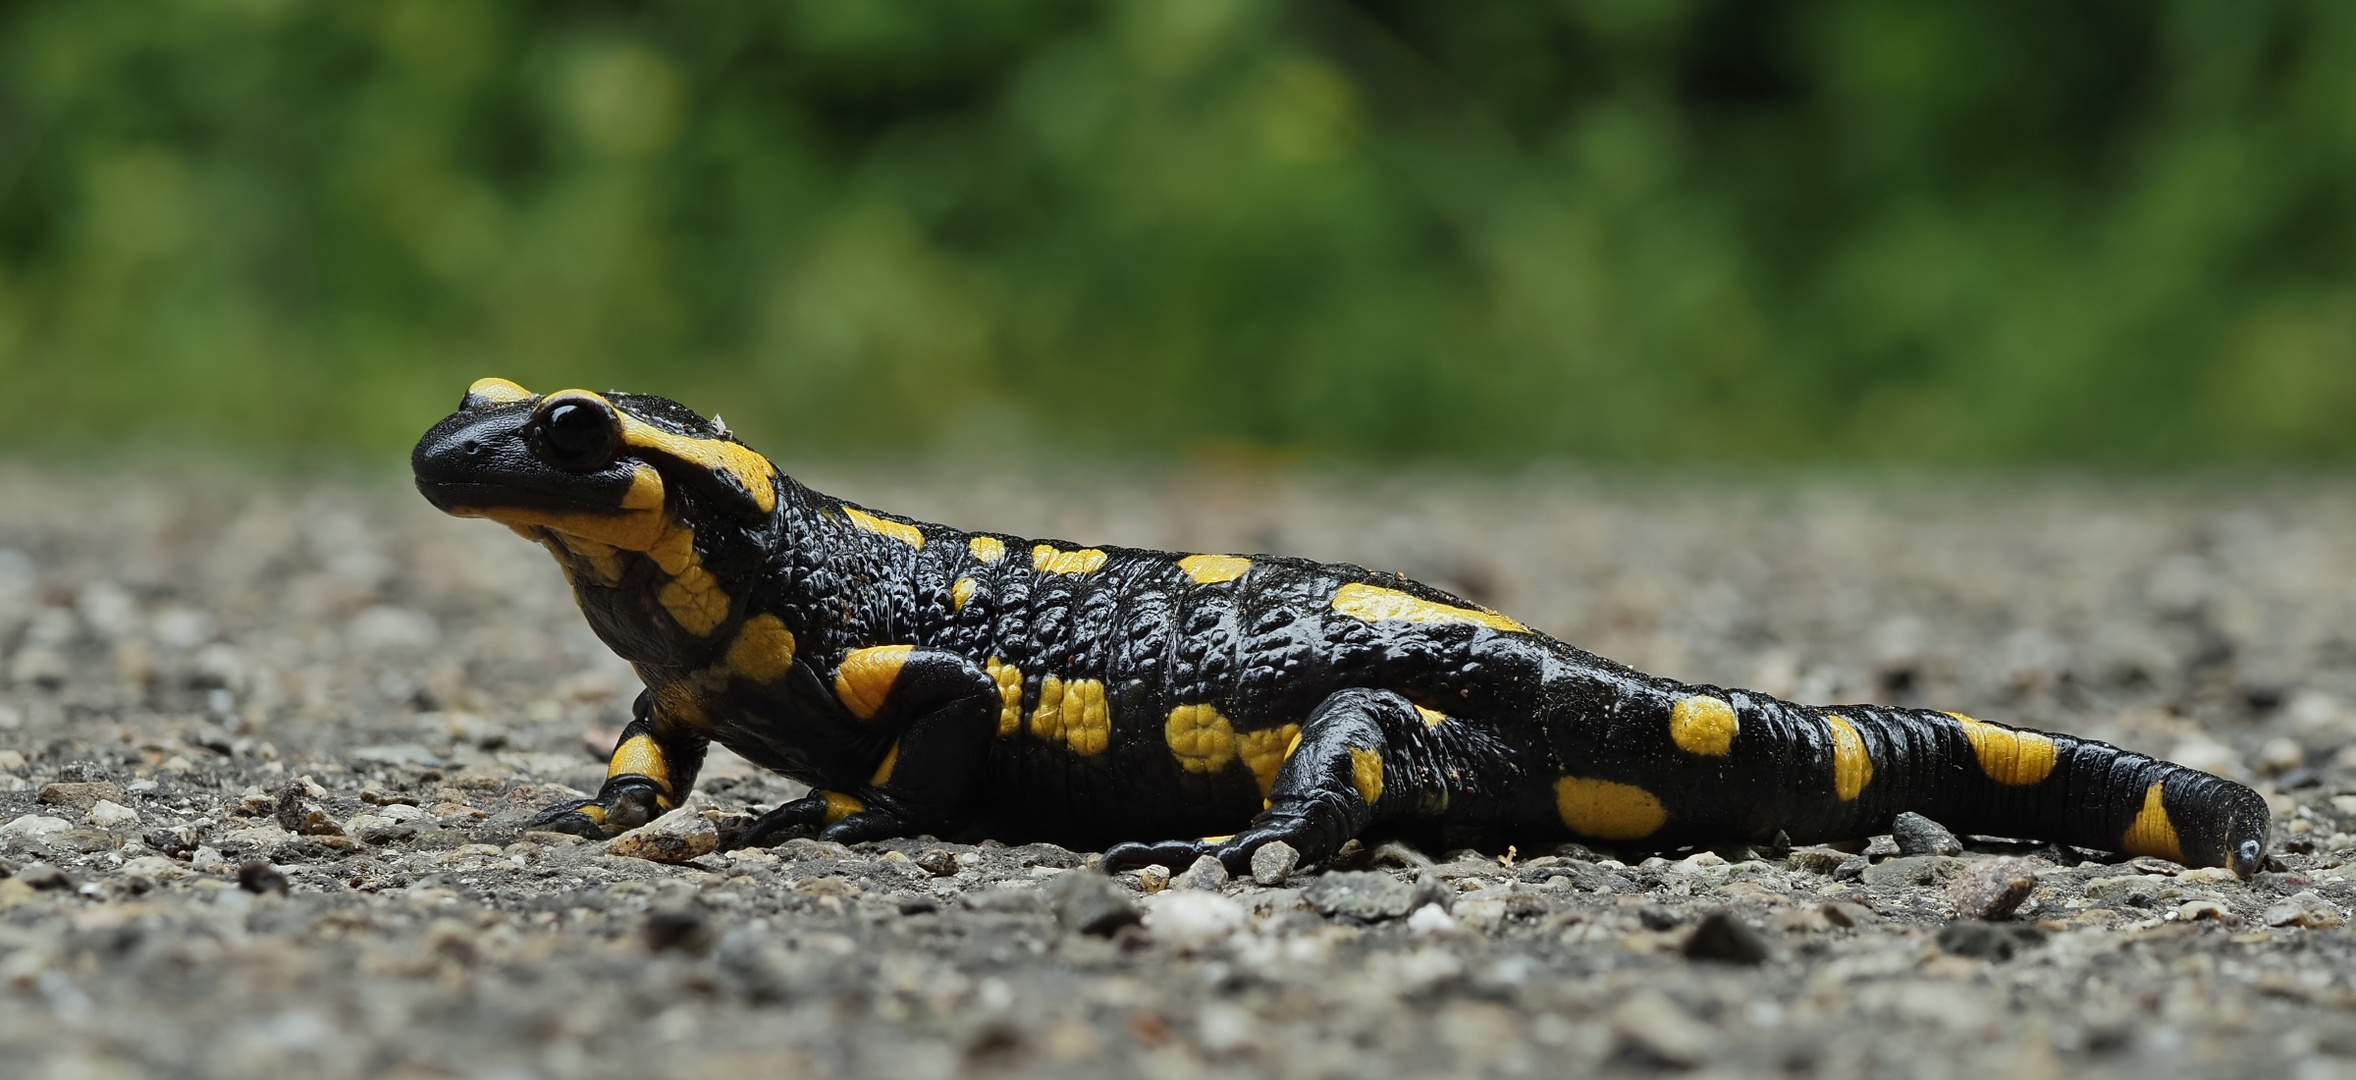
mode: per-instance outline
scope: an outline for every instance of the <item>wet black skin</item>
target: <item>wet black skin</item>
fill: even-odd
[[[550,396],[504,401],[475,397],[424,435],[412,458],[420,492],[444,511],[617,516],[643,466],[661,475],[664,514],[693,528],[695,552],[729,602],[725,619],[705,634],[690,633],[658,599],[671,577],[646,554],[621,553],[622,574],[610,587],[567,545],[550,542],[596,632],[649,684],[629,733],[652,737],[670,768],[670,788],[618,774],[591,804],[553,808],[543,824],[607,832],[635,822],[685,794],[706,740],[866,809],[828,817],[820,795],[778,808],[757,832],[765,841],[807,824],[844,841],[921,833],[1111,848],[1108,864],[1184,863],[1207,851],[1240,870],[1260,843],[1284,838],[1314,864],[1369,830],[1445,828],[1523,842],[1568,837],[1555,786],[1566,775],[1637,786],[1658,799],[1666,820],[1644,836],[1605,838],[1643,849],[1788,838],[1803,843],[1881,833],[1900,810],[1921,812],[1959,831],[2117,848],[2156,782],[2186,862],[2254,873],[2265,857],[2269,815],[2247,787],[2103,744],[2055,734],[2056,766],[2042,782],[2009,788],[1985,776],[1957,721],[1941,713],[1863,706],[1824,708],[1648,676],[1543,635],[1463,621],[1372,620],[1334,610],[1337,589],[1356,582],[1472,613],[1478,606],[1390,573],[1256,554],[1240,580],[1198,584],[1171,553],[1107,547],[1101,567],[1077,575],[1034,567],[1032,540],[1000,535],[1005,557],[985,563],[961,530],[921,522],[922,548],[856,525],[845,506],[771,470],[775,507],[763,512],[741,478],[656,448],[622,444],[607,408],[687,440],[730,441],[704,418],[661,397],[565,398],[584,412],[553,422]],[[1301,739],[1267,792],[1240,756],[1206,772],[1184,768],[1170,741],[1173,708],[1212,705],[1239,735],[1301,725]],[[1097,754],[1035,735],[1028,720],[1045,676],[1104,683],[1110,743]],[[837,698],[835,674],[852,649],[903,644],[916,647],[878,714],[862,722]],[[792,670],[765,683],[729,671],[727,650],[750,618],[775,615],[796,640]],[[1740,726],[1724,756],[1684,751],[1667,734],[1672,705],[1698,693],[1731,703]],[[1829,714],[1854,726],[1873,761],[1872,780],[1849,802],[1835,795]],[[1022,725],[1000,736],[1001,699],[982,667],[994,658],[1023,672]],[[1381,755],[1383,788],[1369,804],[1353,771],[1352,748]],[[869,783],[896,739],[901,752],[886,784]],[[952,595],[960,578],[974,583],[962,608]],[[518,529],[547,543],[547,528]]]

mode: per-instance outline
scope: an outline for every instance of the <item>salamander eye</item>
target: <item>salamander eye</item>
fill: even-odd
[[[554,403],[542,413],[535,424],[533,443],[544,459],[561,468],[585,471],[600,468],[610,463],[619,447],[620,438],[617,420],[611,411],[591,401],[573,400]]]

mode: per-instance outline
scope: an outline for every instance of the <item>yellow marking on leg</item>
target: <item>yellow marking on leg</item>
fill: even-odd
[[[609,758],[608,779],[624,776],[643,777],[652,781],[666,794],[671,790],[671,782],[664,753],[651,735],[639,734],[624,741]]]
[[[1233,581],[1243,576],[1250,568],[1251,562],[1248,558],[1229,555],[1195,554],[1178,560],[1177,566],[1197,584],[1215,584]]]
[[[1667,821],[1666,810],[1658,798],[1641,787],[1607,780],[1566,776],[1557,781],[1556,790],[1558,814],[1567,828],[1580,835],[1609,840],[1637,839],[1656,833]]]
[[[775,614],[761,614],[748,619],[740,629],[727,654],[727,666],[732,672],[756,683],[772,682],[789,671],[795,657],[797,644],[794,636]]]
[[[1236,738],[1231,722],[1211,704],[1188,704],[1178,706],[1170,712],[1165,727],[1166,742],[1186,772],[1211,773],[1223,768],[1237,756]]]
[[[976,590],[977,584],[973,578],[964,577],[956,580],[952,587],[952,603],[953,611],[961,611],[971,598]]]
[[[666,719],[684,723],[697,728],[708,727],[709,722],[703,703],[703,695],[693,684],[683,682],[665,681],[650,684],[658,712]]]
[[[1416,704],[1415,709],[1428,728],[1436,727],[1445,722],[1448,718],[1445,714]]]
[[[1739,720],[1730,704],[1716,697],[1696,694],[1676,702],[1670,714],[1669,733],[1676,745],[1687,752],[1704,756],[1727,756],[1739,729]]]
[[[921,549],[925,543],[925,535],[914,525],[882,518],[845,504],[841,509],[847,518],[857,527],[864,531],[898,540],[916,549]]]
[[[2122,837],[2119,850],[2130,855],[2154,856],[2180,863],[2185,862],[2178,836],[2163,802],[2163,784],[2155,781],[2147,788],[2141,809]]]
[[[1108,558],[1102,550],[1092,548],[1064,551],[1047,544],[1038,544],[1032,550],[1034,569],[1044,573],[1076,575],[1090,573],[1100,568]]]
[[[850,795],[830,791],[822,793],[825,804],[823,823],[829,825],[837,823],[854,814],[864,811],[866,807],[862,801]]]
[[[1835,794],[1839,801],[1853,801],[1872,780],[1873,764],[1863,740],[1849,721],[1837,714],[1825,717],[1832,734]]]
[[[997,687],[1001,702],[997,735],[1002,738],[1012,737],[1021,730],[1022,714],[1021,706],[1025,677],[1019,668],[993,657],[985,665],[985,671]]]
[[[487,377],[477,380],[469,386],[462,403],[463,408],[483,408],[529,400],[536,396],[518,384],[504,378]]]
[[[576,808],[574,812],[582,814],[601,826],[606,823],[607,813],[604,807],[595,803],[589,803]]]
[[[973,536],[968,543],[969,551],[977,560],[986,564],[995,564],[1003,558],[1005,553],[1005,544],[1001,539],[991,536]]]
[[[1278,773],[1299,738],[1299,724],[1285,724],[1280,727],[1244,732],[1237,736],[1239,755],[1252,773],[1264,798],[1270,793]]]
[[[871,777],[870,786],[880,787],[889,781],[895,768],[900,747],[900,740],[894,740],[876,771]]]
[[[1378,750],[1352,747],[1348,750],[1352,759],[1352,775],[1354,788],[1363,801],[1371,806],[1379,800],[1384,790],[1384,764]]]
[[[894,683],[915,646],[903,644],[854,649],[845,657],[834,681],[834,688],[838,698],[854,716],[861,720],[871,719],[884,704]]]
[[[1360,583],[1342,585],[1331,601],[1331,608],[1338,613],[1367,621],[1398,621],[1432,624],[1461,624],[1478,625],[1505,632],[1527,632],[1527,626],[1496,612],[1453,606],[1425,600],[1401,591]]]
[[[2042,733],[2013,729],[1976,720],[1958,713],[1947,713],[1958,723],[1971,746],[1984,774],[1997,783],[2008,786],[2025,786],[2039,783],[2049,775],[2057,762],[2057,747],[2052,738]]]

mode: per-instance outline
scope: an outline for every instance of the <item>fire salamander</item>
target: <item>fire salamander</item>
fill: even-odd
[[[1368,831],[1450,826],[1496,834],[1582,838],[1647,849],[1788,837],[1804,843],[1884,832],[1899,811],[1919,811],[1958,831],[2055,841],[2253,873],[2266,857],[2269,809],[2249,787],[2109,745],[1941,713],[1863,705],[1822,707],[1650,676],[1569,646],[1499,613],[1392,574],[1268,555],[1177,554],[967,532],[875,511],[804,488],[714,422],[662,397],[574,390],[538,396],[507,380],[483,379],[414,448],[416,486],[440,510],[502,523],[553,553],[593,628],[645,681],[597,796],[548,808],[535,827],[611,836],[675,805],[690,789],[711,740],[813,788],[757,820],[749,842],[771,843],[800,828],[843,843],[928,833],[1105,846],[1108,866],[1185,865],[1206,852],[1241,871],[1259,846],[1282,839],[1314,865]]]

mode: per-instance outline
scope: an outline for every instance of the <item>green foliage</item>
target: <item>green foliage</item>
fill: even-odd
[[[402,446],[484,373],[540,388],[625,386],[719,411],[762,446],[799,452],[1030,440],[1128,451],[1238,444],[1348,453],[1721,459],[2348,459],[2356,444],[2356,7],[2324,0],[1786,2],[1336,0],[781,0],[528,3],[517,0],[30,0],[0,12],[0,381],[21,405],[8,431],[19,441],[145,433],[280,445]]]

